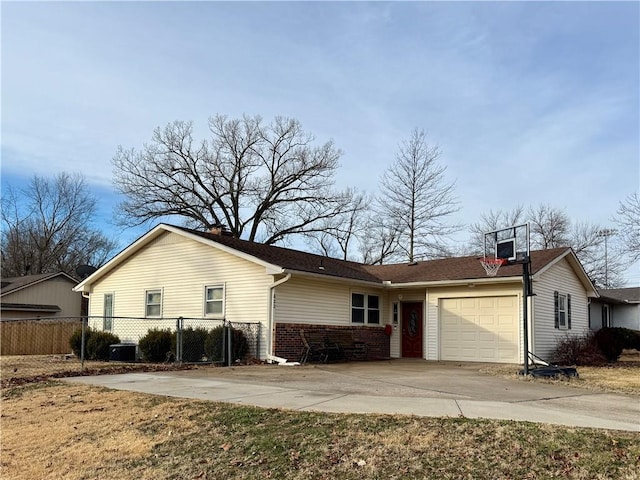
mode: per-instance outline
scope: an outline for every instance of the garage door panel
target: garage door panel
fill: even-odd
[[[495,362],[518,362],[518,321],[517,296],[507,297],[472,297],[453,299],[440,299],[440,359],[445,360]]]
[[[483,309],[493,309],[495,306],[495,298],[493,297],[486,297],[484,298],[478,298],[477,301],[477,308]]]
[[[493,343],[497,341],[498,341],[498,337],[495,333],[487,331],[480,331],[477,336],[477,340],[480,342],[487,343]]]
[[[477,323],[481,326],[487,327],[489,328],[494,327],[497,322],[495,317],[491,315],[481,315],[478,317],[478,321]],[[474,327],[476,326],[475,324]]]
[[[511,297],[496,297],[498,300],[498,307],[511,308],[515,308],[516,304],[517,297],[513,296]]]

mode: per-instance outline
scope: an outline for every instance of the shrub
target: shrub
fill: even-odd
[[[139,340],[139,348],[141,353],[141,357],[146,361],[151,362],[165,362],[171,354],[175,354],[175,334],[169,329],[162,329],[154,328],[147,331],[149,332]]]
[[[80,327],[74,331],[69,340],[70,346],[74,355],[79,358],[81,357],[81,353],[82,331],[82,327]],[[89,328],[86,329],[89,330]]]
[[[182,360],[186,362],[196,362],[201,361],[206,356],[205,351],[205,345],[208,334],[207,330],[202,327],[195,328],[191,327],[182,330]]]
[[[594,332],[589,332],[587,335],[579,337],[571,336],[567,335],[558,342],[552,354],[553,362],[558,364],[565,365],[593,366],[605,364],[607,360],[598,347],[595,337]]]
[[[105,361],[109,360],[110,354],[109,349],[109,345],[121,343],[119,337],[109,332],[97,330],[90,327],[85,327],[85,360],[100,360]],[[70,339],[70,345],[74,354],[79,357],[81,356],[82,328],[78,328],[72,335]]]
[[[623,349],[635,349],[640,351],[640,331],[624,328],[613,328],[613,330],[616,330],[621,338],[623,347]]]
[[[640,332],[626,328],[614,327],[609,327],[596,331],[595,336],[598,346],[607,359],[612,362],[617,361],[621,354],[623,349],[640,349]]]
[[[110,357],[110,352],[109,345],[121,343],[119,337],[110,332],[102,331],[93,331],[87,340],[85,346],[88,360],[97,360],[108,361]]]
[[[226,361],[227,356],[224,347],[226,341],[224,338],[228,327],[219,326],[211,330],[207,336],[205,343],[205,348],[206,356],[212,361]],[[231,327],[232,335],[231,339],[232,343],[232,360],[243,360],[247,354],[249,350],[248,342],[242,330],[235,329]]]

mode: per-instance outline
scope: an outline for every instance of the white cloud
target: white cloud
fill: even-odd
[[[332,137],[344,152],[340,182],[375,192],[380,175],[413,127],[426,129],[429,140],[440,145],[451,177],[463,202],[462,220],[472,222],[483,211],[525,203],[550,203],[567,209],[571,215],[603,221],[627,192],[638,186],[639,126],[638,4],[630,3],[471,3],[441,2],[407,3],[166,3],[9,3],[2,6],[2,160],[3,176],[83,169],[89,180],[106,188],[111,184],[111,159],[118,144],[139,148],[150,138],[153,128],[176,119],[193,120],[198,134],[206,135],[208,117],[216,113],[296,117],[322,142]]]

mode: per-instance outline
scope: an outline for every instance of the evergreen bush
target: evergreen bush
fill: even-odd
[[[97,330],[90,327],[85,327],[85,360],[95,360],[108,361],[110,356],[109,346],[113,344],[119,344],[120,340],[118,336],[109,332]],[[77,357],[81,357],[82,328],[78,328],[70,338],[70,346],[73,352]]]
[[[138,346],[143,360],[149,362],[165,362],[173,355],[175,355],[175,333],[168,329],[153,328],[148,330],[147,334],[140,339]]]
[[[227,357],[225,346],[226,342],[227,328],[231,328],[232,356],[232,361],[240,360],[244,360],[249,350],[248,342],[242,330],[237,329],[230,327],[219,326],[211,330],[208,334],[205,343],[205,352],[210,361],[217,362],[226,361]]]
[[[205,345],[208,334],[207,330],[202,327],[192,328],[194,327],[189,327],[182,330],[182,360],[185,362],[201,362],[206,355],[205,350]]]

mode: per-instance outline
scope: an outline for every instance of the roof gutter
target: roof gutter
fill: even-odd
[[[344,283],[364,285],[381,288],[385,286],[384,282],[380,281],[370,281],[332,275],[285,268],[281,272],[290,274],[292,273],[298,276],[305,276],[320,280],[340,282]]]
[[[268,329],[267,342],[266,355],[268,359],[273,356],[273,341],[275,333],[274,322],[274,300],[275,288],[280,285],[288,281],[291,277],[291,273],[287,273],[286,276],[275,282],[268,287]]]
[[[474,284],[484,284],[505,283],[522,282],[522,276],[513,276],[511,277],[500,277],[478,278],[461,279],[459,280],[414,282],[398,283],[392,283],[388,284],[385,282],[383,286],[392,289],[401,289],[421,287],[439,287]]]

